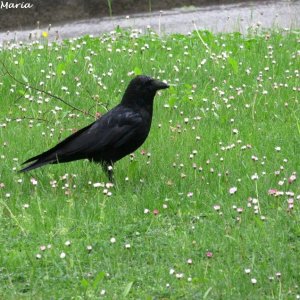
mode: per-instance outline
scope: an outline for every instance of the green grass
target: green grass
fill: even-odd
[[[116,33],[94,38],[86,37],[52,45],[43,40],[38,43],[0,51],[0,58],[17,79],[55,94],[81,110],[89,111],[92,116],[85,115],[50,97],[17,83],[1,68],[0,87],[1,107],[0,150],[0,299],[94,299],[102,297],[114,299],[295,299],[300,293],[300,250],[299,178],[289,184],[292,174],[300,174],[299,31],[259,31],[243,36],[237,33],[215,35],[205,31],[188,35],[175,35],[160,37],[150,32],[140,35],[118,29]],[[166,81],[173,86],[156,96],[152,129],[147,141],[135,154],[135,158],[126,157],[115,166],[116,185],[109,189],[111,197],[104,193],[104,187],[94,187],[95,183],[108,181],[99,166],[83,161],[41,168],[26,174],[17,173],[21,162],[54,145],[73,131],[92,122],[95,114],[117,104],[134,73],[143,73]],[[289,210],[288,199],[294,199],[294,208]],[[277,189],[277,196],[268,194],[269,189]],[[236,194],[228,193],[233,186],[237,188]],[[142,148],[152,156],[141,155]]]

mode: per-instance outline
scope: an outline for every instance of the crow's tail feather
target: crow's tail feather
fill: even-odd
[[[32,157],[21,164],[23,165],[28,163],[31,162],[39,160],[41,157],[42,159],[43,154],[43,153],[36,156]]]
[[[42,159],[38,159],[38,160],[34,162],[28,166],[18,171],[21,172],[25,172],[38,168],[47,164],[52,163],[55,161],[53,160],[48,160]],[[29,162],[28,160],[27,162]]]

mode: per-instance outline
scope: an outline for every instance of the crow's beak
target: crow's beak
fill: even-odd
[[[157,80],[153,80],[153,83],[152,83],[156,90],[164,89],[169,88],[169,85],[161,81]]]

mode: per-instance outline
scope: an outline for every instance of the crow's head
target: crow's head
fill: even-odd
[[[122,102],[123,103],[143,105],[147,104],[152,103],[156,92],[157,91],[161,89],[165,89],[169,87],[170,86],[163,82],[144,75],[140,75],[132,79],[127,88],[123,97]]]
[[[169,86],[165,83],[161,81],[157,80],[145,75],[139,75],[132,79],[128,87],[128,88],[132,88],[131,87],[137,91],[148,92],[156,92],[157,90],[164,89],[168,88]]]

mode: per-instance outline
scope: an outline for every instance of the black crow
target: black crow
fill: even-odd
[[[100,163],[107,174],[110,181],[113,181],[113,172],[112,167],[115,162],[121,159],[125,156],[133,152],[143,144],[149,133],[151,125],[153,110],[153,102],[156,92],[161,89],[165,89],[169,87],[166,83],[159,81],[147,76],[140,75],[132,79],[123,95],[122,102],[91,124],[77,131],[49,150],[27,160],[23,164],[33,162],[28,166],[19,171],[24,172],[49,164],[53,164],[73,161],[83,159],[88,159],[95,162]]]

